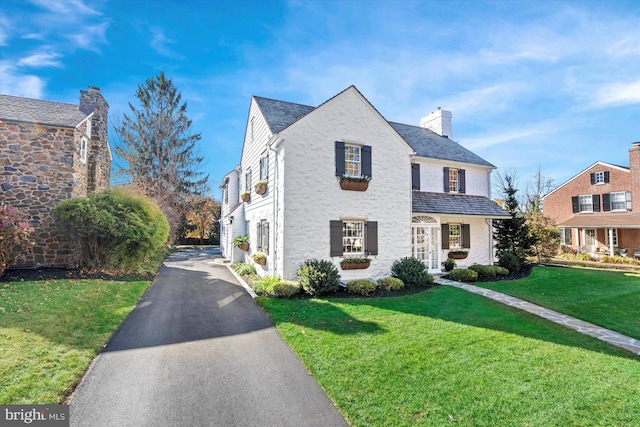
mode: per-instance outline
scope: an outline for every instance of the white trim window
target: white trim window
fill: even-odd
[[[268,153],[265,153],[260,159],[260,180],[265,181],[269,180],[268,179],[269,161],[269,157]]]
[[[80,160],[84,163],[86,163],[87,157],[87,139],[83,137],[81,140],[80,149]]]
[[[252,179],[252,173],[250,168],[246,173],[245,176],[245,191],[249,192],[251,191]]]
[[[462,247],[462,228],[461,224],[449,224],[449,248],[453,249]]]
[[[593,199],[592,195],[580,195],[579,198],[579,212],[593,212]]]
[[[452,192],[458,192],[459,190],[459,173],[458,169],[450,168],[449,169],[449,191]]]
[[[626,193],[624,192],[612,192],[614,193],[610,193],[610,198],[611,210],[626,210],[627,208],[626,197]]]
[[[605,232],[605,243],[608,248],[610,246],[609,235],[610,231],[612,234],[613,246],[618,248],[618,242],[617,229],[613,228],[614,229],[606,229]]]
[[[595,172],[594,175],[594,180],[596,185],[599,184],[604,184],[605,182],[604,171],[600,171],[602,172]]]
[[[356,145],[351,145],[345,144],[345,175],[352,177],[362,177],[361,168],[361,147]]]
[[[346,255],[355,255],[364,253],[364,221],[343,221],[343,253]]]
[[[564,245],[572,245],[572,233],[571,228],[561,228],[561,244]]]

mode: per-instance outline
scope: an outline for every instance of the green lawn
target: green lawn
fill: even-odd
[[[620,271],[607,271],[591,269],[549,267],[539,266],[534,268],[530,276],[522,280],[512,281],[476,283],[477,285],[517,297],[615,331],[640,340],[640,272]]]
[[[18,282],[0,282],[0,404],[38,404],[63,403],[91,362],[118,326],[133,308],[143,292],[150,285],[150,281],[73,280],[42,280]]]
[[[400,297],[291,300],[257,299],[269,314],[285,339],[297,353],[352,426],[441,426],[445,425],[494,426],[635,426],[640,417],[640,360],[628,353],[571,330],[456,288],[443,286],[413,295]]]

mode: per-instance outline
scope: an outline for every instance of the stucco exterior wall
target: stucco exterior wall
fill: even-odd
[[[442,193],[444,189],[443,172],[444,167],[464,169],[465,173],[466,194],[490,197],[490,176],[491,168],[451,161],[443,161],[434,159],[414,158],[412,162],[420,164],[420,191]]]
[[[494,263],[493,254],[493,242],[491,220],[482,217],[455,215],[434,215],[432,216],[440,221],[440,225],[445,224],[469,224],[470,238],[470,245],[467,258],[462,260],[456,260],[456,264],[458,268],[464,268],[474,264],[490,265]],[[440,257],[441,261],[446,260],[448,252],[454,249],[441,249]]]
[[[347,90],[323,105],[281,133],[286,152],[286,164],[284,168],[284,194],[279,206],[283,212],[283,241],[284,257],[282,275],[287,278],[293,278],[299,265],[307,259],[331,259],[338,268],[341,257],[330,257],[330,221],[352,219],[378,222],[378,240],[379,254],[373,257],[369,269],[340,271],[343,281],[359,278],[381,277],[389,274],[391,265],[397,258],[410,255],[411,197],[410,155],[412,151],[368,103],[354,90]],[[335,173],[335,141],[343,141],[372,146],[372,179],[366,192],[342,191]]]

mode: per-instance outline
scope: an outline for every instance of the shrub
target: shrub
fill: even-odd
[[[348,282],[346,287],[348,292],[362,295],[367,296],[375,291],[376,287],[376,284],[370,281],[365,279],[359,280],[353,280]]]
[[[247,263],[240,262],[232,265],[232,267],[240,276],[251,275],[256,274],[256,270],[254,265]]]
[[[394,262],[391,268],[392,276],[399,279],[408,286],[428,286],[433,283],[433,277],[426,270],[426,268],[423,262],[413,257],[406,257]]]
[[[576,250],[572,247],[567,245],[562,245],[560,251],[564,254],[568,253],[571,254],[576,254]]]
[[[489,279],[494,278],[498,276],[505,276],[509,274],[509,272],[506,268],[498,266],[492,265],[484,265],[474,264],[469,267],[469,269],[474,271],[478,274],[478,278],[485,279]]]
[[[474,282],[478,279],[478,274],[476,271],[468,269],[453,269],[449,274],[449,278],[455,281],[470,282]]]
[[[625,264],[636,265],[640,265],[640,261],[630,257],[614,256],[613,257],[609,256],[605,256],[602,258],[602,262],[607,263]]]
[[[0,275],[19,257],[29,252],[32,244],[29,240],[29,236],[34,230],[29,224],[27,214],[10,205],[0,204]]]
[[[70,237],[72,244],[76,246],[79,263],[91,269],[112,268],[123,270],[139,268],[147,258],[163,246],[169,237],[169,225],[166,217],[155,202],[145,196],[120,188],[93,194],[86,198],[74,198],[62,201],[54,209],[53,214],[60,231]]]
[[[258,277],[251,281],[251,286],[257,293],[264,294],[274,294],[273,290],[276,285],[281,282],[281,278],[278,276],[266,276],[262,277]]]
[[[393,277],[387,277],[378,280],[378,285],[382,287],[384,289],[388,291],[395,291],[400,290],[404,288],[404,283],[400,279]]]
[[[340,276],[338,271],[331,261],[311,259],[304,262],[297,271],[298,280],[303,289],[310,295],[321,295],[334,292],[338,289]]]
[[[511,272],[518,272],[521,270],[522,266],[521,262],[518,256],[510,252],[503,252],[500,256],[498,263],[498,265],[505,268]]]
[[[498,276],[506,276],[509,274],[509,270],[506,268],[499,266],[493,266],[494,270],[495,269],[497,277]]]
[[[300,293],[302,289],[298,282],[285,280],[282,280],[277,283],[273,285],[271,292],[274,296],[281,298],[287,298],[291,297]]]

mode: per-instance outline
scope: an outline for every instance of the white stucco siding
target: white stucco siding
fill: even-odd
[[[439,215],[440,224],[469,224],[470,232],[470,246],[467,258],[462,260],[456,260],[457,268],[463,268],[475,264],[489,265],[493,263],[493,256],[491,230],[486,218],[477,216],[447,215]],[[443,262],[447,257],[448,252],[454,249],[442,249],[441,256]]]
[[[441,193],[444,191],[443,170],[444,167],[456,168],[465,170],[466,194],[490,197],[490,175],[491,169],[487,167],[458,162],[421,158],[416,158],[412,162],[420,164],[420,190],[426,192],[436,192]]]
[[[411,206],[411,190],[410,148],[363,98],[353,89],[349,89],[326,103],[281,133],[286,149],[283,195],[279,202],[283,213],[283,277],[293,278],[300,264],[309,258],[332,259],[338,268],[341,257],[330,258],[330,220],[358,219],[365,221],[378,221],[378,255],[370,257],[374,260],[368,269],[340,271],[343,280],[387,275],[394,260],[410,254]],[[366,192],[343,191],[335,174],[335,141],[372,146],[372,179]]]

